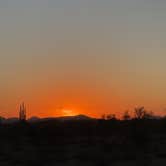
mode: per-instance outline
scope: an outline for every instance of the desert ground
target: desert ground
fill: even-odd
[[[128,122],[114,121],[105,121],[59,122],[51,121],[31,124],[27,123],[21,123],[6,125],[1,125],[0,130],[1,134],[0,141],[0,166],[7,166],[59,166],[101,166],[138,166],[142,165],[149,166],[163,166],[166,162],[166,134],[164,131],[165,121],[158,120],[156,121],[132,121]]]

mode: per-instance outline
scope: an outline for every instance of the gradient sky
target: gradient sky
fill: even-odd
[[[115,113],[119,114],[127,109],[131,110],[133,107],[143,105],[148,109],[152,110],[156,113],[165,113],[166,103],[166,95],[165,91],[166,83],[166,0],[0,0],[0,115],[8,117],[13,116],[17,116],[19,104],[23,101],[27,104],[28,112],[28,116],[58,116],[68,114],[85,114],[99,117],[104,113]]]

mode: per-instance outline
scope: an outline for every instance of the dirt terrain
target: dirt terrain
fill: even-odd
[[[1,134],[0,141],[0,166],[54,166],[56,165],[61,166],[103,166],[119,166],[123,165],[128,166],[142,165],[151,166],[158,166],[166,164],[166,135],[164,131],[165,122],[155,122],[104,122],[90,121],[88,122],[66,122],[68,123],[51,122],[31,124],[22,124],[20,123],[1,126],[0,130]]]

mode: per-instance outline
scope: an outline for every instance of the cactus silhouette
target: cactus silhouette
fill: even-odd
[[[22,121],[26,121],[26,108],[24,103],[23,102],[20,106],[19,115],[19,120]]]

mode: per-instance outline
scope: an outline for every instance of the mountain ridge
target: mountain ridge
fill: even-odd
[[[72,116],[68,116],[52,117],[46,117],[42,118],[35,116],[33,116],[27,119],[27,122],[32,123],[39,122],[50,121],[54,120],[63,121],[68,121],[72,120],[72,121],[87,120],[94,120],[95,118],[90,117],[86,115],[80,114],[78,115]],[[10,117],[12,118],[2,118],[1,120],[2,124],[10,124],[19,122],[19,118],[15,117]]]

